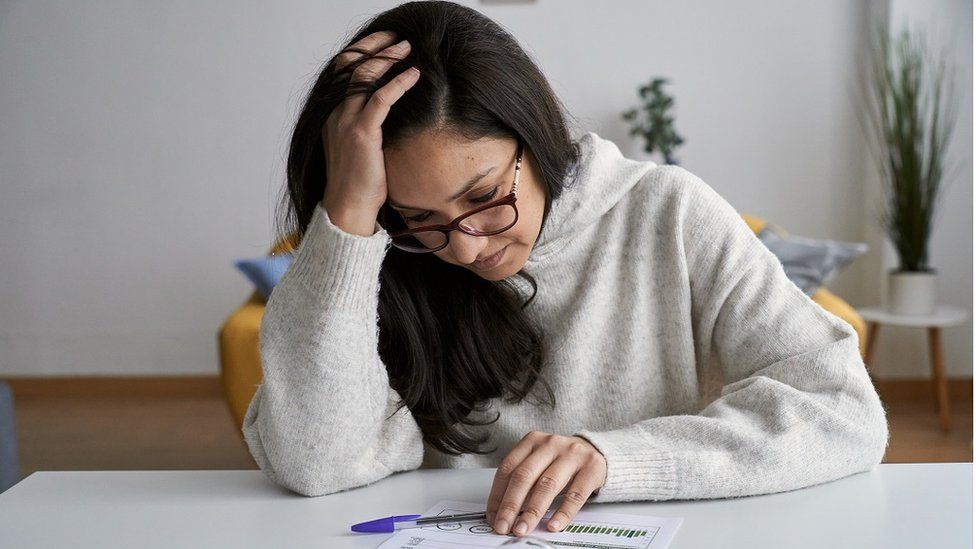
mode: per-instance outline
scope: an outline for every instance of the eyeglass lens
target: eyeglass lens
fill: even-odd
[[[465,232],[478,236],[484,236],[498,233],[508,229],[514,225],[517,217],[515,207],[510,204],[503,204],[480,211],[461,220],[460,226]],[[393,244],[402,249],[409,251],[431,251],[442,247],[447,244],[448,235],[443,232],[435,230],[431,231],[423,231],[409,235],[393,237]]]

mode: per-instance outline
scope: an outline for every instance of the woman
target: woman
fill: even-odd
[[[289,269],[269,298],[260,333],[264,378],[247,410],[243,433],[259,466],[272,480],[303,495],[325,495],[419,467],[498,467],[486,507],[495,532],[522,534],[541,526],[555,531],[566,525],[585,502],[729,497],[783,491],[839,478],[872,468],[884,455],[888,433],[884,409],[865,371],[854,329],[813,302],[787,278],[777,258],[754,236],[732,207],[704,182],[683,168],[624,159],[615,145],[591,132],[572,142],[559,103],[542,74],[509,34],[477,11],[447,2],[411,2],[382,13],[366,24],[321,72],[296,123],[288,163],[288,222],[302,237]],[[725,385],[710,403],[705,382],[716,374]],[[538,522],[560,492],[566,496],[545,526]]]

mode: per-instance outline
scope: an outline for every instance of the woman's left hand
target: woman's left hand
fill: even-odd
[[[590,442],[581,437],[557,435],[533,430],[525,436],[502,461],[497,468],[487,505],[486,518],[497,534],[507,534],[510,527],[519,536],[532,532],[548,509],[555,497],[566,487],[563,503],[550,518],[547,525],[549,531],[558,531],[570,522],[592,493],[604,485],[606,479],[607,465],[605,458]]]

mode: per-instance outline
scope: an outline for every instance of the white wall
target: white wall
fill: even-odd
[[[904,24],[926,33],[934,52],[944,47],[948,61],[954,65],[956,122],[947,153],[947,161],[952,169],[945,182],[944,196],[940,199],[930,243],[929,264],[938,270],[938,293],[940,302],[949,303],[966,308],[971,314],[973,303],[973,71],[972,2],[964,0],[891,0],[887,20],[893,32],[900,32]],[[873,368],[879,377],[903,378],[925,376],[931,370],[926,330],[887,326],[881,328]],[[887,271],[898,266],[898,255],[878,224],[868,223],[864,227],[867,242],[882,254],[874,254],[860,267],[871,267],[870,276],[865,276],[859,303],[884,303],[887,295]],[[951,376],[972,376],[973,338],[972,316],[964,325],[942,330],[943,348],[947,372]],[[869,190],[866,196],[864,213],[873,215],[883,199],[880,180],[875,173],[868,173]],[[869,283],[877,279],[879,284]]]
[[[0,375],[164,375],[217,373],[216,332],[225,317],[251,293],[250,285],[232,267],[233,258],[263,255],[272,238],[272,217],[281,188],[288,135],[303,93],[318,70],[360,22],[399,2],[327,1],[265,4],[229,2],[151,4],[103,1],[54,4],[22,1],[0,4],[0,260]],[[637,102],[636,87],[657,74],[671,78],[678,132],[688,140],[676,155],[683,165],[706,180],[739,209],[770,219],[801,235],[842,240],[868,240],[864,211],[872,189],[847,83],[855,79],[869,4],[839,0],[800,3],[751,0],[734,2],[618,1],[599,5],[587,0],[541,0],[526,4],[485,4],[470,0],[461,3],[475,7],[510,30],[543,68],[561,99],[581,123],[574,133],[590,129],[617,142],[627,157],[647,158],[618,114]],[[971,307],[972,254],[956,234],[964,231],[971,245],[971,210],[961,201],[943,217],[935,236],[933,262],[947,272],[942,294]],[[831,288],[857,306],[873,303],[881,270],[864,257],[837,278]],[[945,334],[947,367],[951,375],[972,375],[972,339],[960,329]],[[891,373],[925,375],[927,364],[903,363],[880,347],[878,358]],[[971,143],[971,105],[961,130]],[[914,353],[924,352],[924,341],[905,338]],[[955,21],[971,42],[970,18]],[[961,198],[971,199],[971,153],[968,185]],[[881,258],[881,246],[871,240],[871,255]]]

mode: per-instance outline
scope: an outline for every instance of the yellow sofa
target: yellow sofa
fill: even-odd
[[[255,290],[246,302],[231,314],[219,330],[218,340],[221,377],[229,407],[238,427],[242,426],[245,412],[262,377],[262,371],[259,352],[259,328],[265,305],[265,299]],[[851,324],[858,335],[862,359],[865,353],[866,325],[862,317],[846,302],[822,286],[811,298],[825,309]],[[297,238],[293,235],[278,243],[271,249],[270,254],[291,252],[297,245]],[[745,214],[740,214],[752,230],[757,234],[766,224],[765,220]]]

